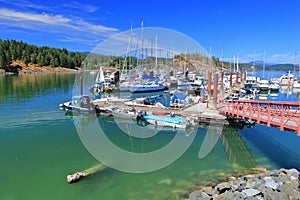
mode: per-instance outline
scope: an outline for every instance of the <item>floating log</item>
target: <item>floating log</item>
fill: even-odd
[[[75,172],[74,174],[68,175],[67,176],[67,182],[70,184],[74,183],[79,182],[82,178],[97,172],[107,168],[107,166],[100,163],[88,169],[84,170],[80,172]]]

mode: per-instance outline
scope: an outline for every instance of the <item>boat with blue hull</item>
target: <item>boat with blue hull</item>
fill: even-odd
[[[193,123],[192,119],[190,119],[184,116],[172,113],[156,112],[152,112],[151,114],[145,113],[143,116],[144,120],[148,121],[147,122],[156,126],[162,126],[162,127],[166,126],[174,128],[174,129],[177,128],[185,129],[190,127],[194,124]]]

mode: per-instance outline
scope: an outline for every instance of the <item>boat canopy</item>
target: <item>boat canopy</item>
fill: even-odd
[[[142,79],[144,80],[148,80],[153,81],[156,79],[152,76],[150,75],[142,75]]]
[[[175,93],[174,92],[172,99],[173,104],[176,100],[184,100],[188,95],[187,94]]]

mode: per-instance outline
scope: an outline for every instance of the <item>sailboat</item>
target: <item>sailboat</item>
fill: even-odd
[[[143,93],[150,92],[152,92],[163,91],[168,89],[167,87],[162,84],[152,76],[153,77],[147,76],[144,75],[139,77],[143,79],[138,81],[134,80],[134,78],[130,77],[131,80],[120,83],[119,88],[120,92]],[[143,48],[144,50],[143,44],[143,40],[144,24],[142,21],[142,40],[141,38],[142,44],[142,48],[141,46],[142,52],[141,51],[142,59],[142,68],[143,66],[144,59],[143,56]],[[131,34],[129,44],[131,43],[132,32]],[[138,47],[139,42],[139,38],[138,40],[137,47]],[[137,49],[136,52],[138,51],[138,48],[135,49]],[[157,52],[157,47],[156,50]],[[133,70],[134,72],[134,67]]]
[[[293,83],[293,89],[300,89],[300,63],[299,65],[298,72],[298,76],[297,81],[296,79]],[[295,67],[296,65],[296,59],[297,51],[296,49],[295,56]]]
[[[268,80],[264,79],[265,69],[265,65],[266,53],[266,49],[264,52],[264,59],[263,70],[263,74],[262,78],[259,82],[259,85],[258,85],[260,92],[265,91],[263,92],[268,91],[269,91],[270,87],[270,84]]]
[[[252,68],[252,72],[250,76],[249,73],[246,71],[245,87],[245,88],[249,89],[251,88],[259,82],[258,78],[254,75],[255,65],[256,63],[255,58],[256,60],[255,52],[255,48],[254,51],[254,59],[253,66],[250,68]]]

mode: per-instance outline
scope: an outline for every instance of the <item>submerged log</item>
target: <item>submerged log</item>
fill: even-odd
[[[67,181],[69,184],[79,182],[82,178],[97,172],[107,168],[107,166],[100,163],[88,169],[84,170],[80,172],[75,172],[74,174],[68,175],[67,176]]]
[[[82,172],[77,172],[71,175],[67,175],[67,182],[70,183],[74,183],[80,181],[81,178],[86,176],[86,174]]]

